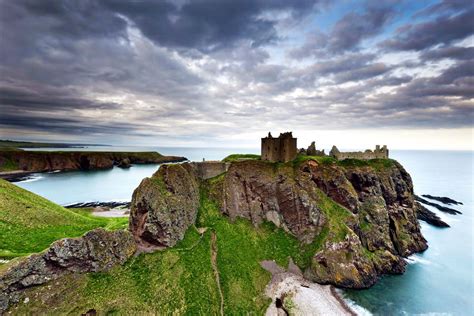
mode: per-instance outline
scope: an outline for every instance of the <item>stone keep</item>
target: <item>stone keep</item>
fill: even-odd
[[[278,138],[273,138],[270,132],[267,137],[261,139],[261,159],[263,160],[277,162],[287,162],[292,160],[296,158],[297,152],[297,139],[292,137],[292,132],[288,132],[284,133],[281,133]]]

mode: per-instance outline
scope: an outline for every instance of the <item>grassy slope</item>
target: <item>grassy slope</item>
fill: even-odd
[[[250,314],[263,314],[271,301],[264,295],[264,290],[270,279],[270,274],[261,268],[259,262],[263,260],[273,260],[286,267],[291,256],[298,265],[303,268],[309,265],[311,256],[317,251],[328,236],[329,227],[325,228],[312,244],[302,246],[296,239],[270,223],[265,223],[256,229],[249,220],[241,219],[232,222],[220,213],[217,206],[209,197],[207,188],[202,188],[200,205],[196,227],[207,227],[207,231],[201,237],[196,228],[189,229],[184,239],[176,247],[151,254],[144,254],[133,258],[123,266],[116,267],[109,272],[70,276],[50,287],[33,288],[26,293],[30,297],[47,297],[47,301],[33,300],[26,304],[20,304],[14,312],[18,313],[44,311],[44,305],[56,313],[83,313],[94,307],[101,315],[114,311],[120,314],[147,313],[196,315],[201,314],[218,314],[220,297],[213,273],[211,262],[211,233],[215,232],[217,236],[217,263],[224,300],[224,313],[233,315]],[[321,192],[321,206],[326,214],[336,217],[344,216],[344,210]]]
[[[104,227],[110,229],[125,227],[128,222],[127,218],[106,218],[94,217],[84,210],[73,211],[64,208],[43,198],[6,181],[0,179],[0,258],[10,258],[44,250],[54,241],[61,238],[79,236],[92,229],[98,227]]]

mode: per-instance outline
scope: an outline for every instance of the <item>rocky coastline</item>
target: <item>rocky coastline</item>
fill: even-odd
[[[134,164],[148,164],[171,163],[186,161],[186,157],[170,156],[164,156],[156,152],[96,152],[74,151],[63,152],[55,151],[48,152],[44,151],[8,150],[0,150],[0,177],[10,181],[17,181],[24,178],[33,173],[45,172],[83,170],[108,169],[115,166],[123,168],[127,168]]]
[[[318,250],[313,254],[310,266],[304,272],[306,278],[319,283],[351,288],[366,288],[372,286],[382,274],[399,274],[404,272],[406,264],[404,258],[414,253],[424,251],[428,246],[421,233],[418,221],[411,178],[401,165],[394,161],[388,161],[387,165],[372,167],[345,167],[335,163],[327,164],[309,160],[299,164],[278,164],[255,160],[232,162],[227,172],[207,182],[211,196],[220,206],[221,212],[232,221],[239,217],[249,219],[256,227],[266,221],[272,222],[300,240],[302,244],[313,244],[318,238]],[[194,223],[199,203],[198,189],[201,181],[191,164],[165,165],[151,178],[144,179],[134,193],[131,207],[130,228],[138,244],[146,248],[157,248],[171,246],[181,239],[186,229]]]
[[[204,200],[216,205],[218,212],[232,224],[239,219],[249,220],[255,228],[269,222],[297,240],[302,253],[296,262],[304,279],[310,282],[346,288],[362,289],[374,285],[382,274],[400,274],[404,272],[406,264],[405,258],[412,254],[424,251],[429,246],[421,233],[418,219],[426,220],[441,226],[445,223],[427,213],[415,199],[411,177],[397,161],[385,159],[373,161],[362,164],[310,158],[286,163],[278,163],[256,160],[232,161],[227,170],[220,175],[204,179],[194,163],[164,164],[151,178],[145,178],[133,193],[130,209],[129,230],[118,232],[93,231],[80,238],[63,240],[55,243],[45,253],[29,257],[13,264],[0,276],[0,285],[8,297],[3,297],[2,308],[7,309],[10,304],[18,301],[23,290],[48,282],[52,278],[59,278],[65,273],[105,271],[114,265],[120,265],[134,253],[147,253],[172,247],[182,240],[190,227],[198,227],[198,216]],[[73,205],[79,207],[118,206],[99,203]],[[120,255],[106,252],[104,256],[100,255],[104,245]],[[97,258],[101,262],[91,262],[90,258]],[[114,241],[114,234],[119,234],[120,238]],[[98,241],[99,249],[91,241]],[[217,256],[217,248],[211,250]],[[60,255],[50,256],[52,252]],[[197,229],[207,231],[205,227]],[[32,282],[24,282],[33,278]]]

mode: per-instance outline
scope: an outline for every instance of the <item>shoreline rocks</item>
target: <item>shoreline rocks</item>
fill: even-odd
[[[417,218],[426,222],[434,226],[439,227],[450,227],[450,225],[449,225],[433,212],[429,210],[420,203],[416,202],[415,204],[417,208]]]

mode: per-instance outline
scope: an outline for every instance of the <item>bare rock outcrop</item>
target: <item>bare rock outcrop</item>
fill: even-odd
[[[195,223],[198,207],[199,209],[199,187],[198,180],[195,169],[189,164],[180,164],[164,165],[150,178],[145,178],[134,192],[132,198],[129,228],[141,248],[157,248],[174,246],[176,242],[182,239],[187,229]]]
[[[97,272],[106,271],[117,265],[122,264],[136,252],[136,246],[133,237],[127,230],[107,231],[100,228],[87,232],[84,236],[77,238],[68,238],[56,241],[48,249],[41,253],[31,255],[9,264],[7,268],[0,275],[0,313],[6,310],[10,304],[17,303],[23,290],[33,286],[43,284],[72,272]]]
[[[352,288],[364,288],[373,285],[381,274],[392,273],[403,273],[406,264],[403,258],[416,252],[421,252],[427,248],[427,244],[421,233],[418,221],[411,178],[401,165],[389,159],[378,165],[363,164],[355,165],[336,163],[320,163],[311,159],[299,164],[295,163],[277,164],[260,161],[246,161],[233,163],[221,181],[214,182],[211,194],[220,204],[222,212],[232,218],[241,217],[249,219],[257,226],[264,220],[271,221],[294,235],[304,243],[311,243],[325,234],[319,250],[315,254],[306,275],[314,281]]]

